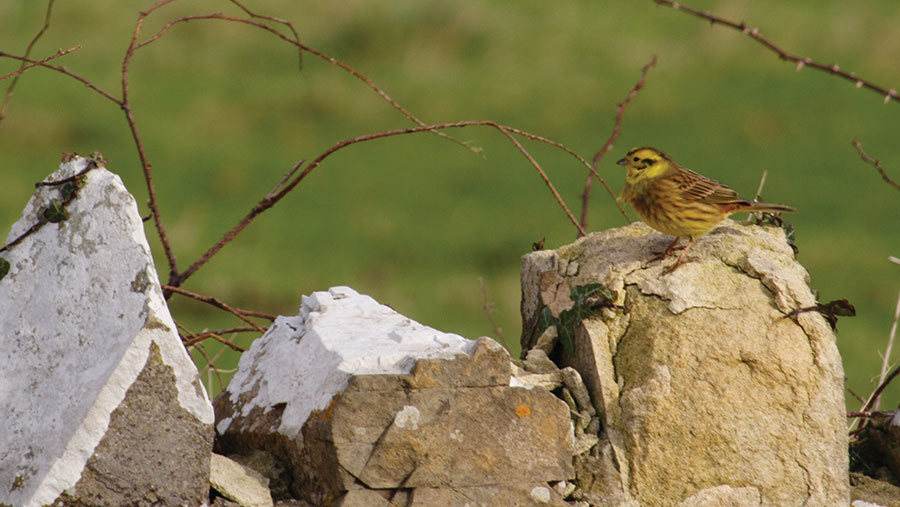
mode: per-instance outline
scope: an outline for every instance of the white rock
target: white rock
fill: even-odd
[[[256,340],[242,356],[238,370],[226,389],[235,406],[239,397],[253,392],[252,401],[241,404],[244,417],[257,408],[266,412],[278,404],[286,404],[279,432],[293,439],[312,411],[325,409],[336,394],[344,390],[350,377],[355,374],[409,373],[416,360],[423,358],[450,358],[461,353],[470,353],[475,343],[458,335],[439,331],[416,322],[348,287],[335,287],[327,291],[316,292],[303,298],[299,314],[293,317],[279,317],[263,337]],[[234,419],[229,416],[218,421],[217,432],[224,434]],[[266,372],[277,373],[278,378],[269,378]],[[256,362],[257,368],[249,367]]]
[[[177,405],[205,425],[213,424],[213,412],[194,367],[180,340],[164,300],[134,198],[127,192],[118,176],[101,167],[87,172],[85,185],[68,205],[69,219],[59,223],[48,223],[1,255],[12,264],[9,273],[0,283],[0,419],[0,504],[39,505],[53,502],[62,492],[74,487],[84,474],[85,464],[107,433],[112,412],[121,406],[128,390],[143,371],[153,348],[176,377]],[[60,186],[41,186],[29,202],[20,220],[12,228],[7,241],[12,241],[38,221],[50,199],[62,200]],[[87,159],[77,158],[62,165],[47,181],[59,181],[87,167]]]

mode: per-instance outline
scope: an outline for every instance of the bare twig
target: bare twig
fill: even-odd
[[[640,79],[630,90],[623,101],[617,104],[617,114],[613,130],[610,136],[594,156],[590,171],[585,182],[585,186],[582,196],[582,205],[580,223],[583,229],[587,229],[587,216],[591,189],[594,178],[598,178],[610,194],[628,223],[632,223],[617,197],[604,179],[596,172],[603,157],[619,136],[621,131],[621,126],[626,108],[644,86],[646,81],[647,72],[658,62],[655,54],[648,63],[642,67]]]
[[[120,106],[124,113],[137,150],[149,195],[148,206],[160,241],[169,266],[169,281],[178,274],[176,258],[170,244],[161,216],[154,181],[152,175],[152,167],[146,155],[129,99],[129,68],[132,58],[139,47],[137,43],[144,22],[147,16],[157,9],[175,0],[161,0],[147,10],[140,13],[122,63],[121,78],[122,97]]]
[[[293,40],[298,46],[298,69],[302,71],[303,61],[303,48],[300,47],[300,39],[299,35],[291,21],[266,15],[262,15],[252,11],[236,0],[229,0],[230,2],[238,7],[248,15],[253,18],[265,20],[281,24],[288,28],[291,32],[293,36]]]
[[[796,63],[798,71],[804,67],[812,67],[843,78],[854,83],[857,88],[864,87],[880,94],[886,103],[893,99],[900,102],[900,96],[894,88],[887,89],[871,82],[857,77],[854,73],[841,70],[836,63],[829,65],[817,62],[809,58],[803,58],[790,53],[771,42],[760,34],[757,28],[750,28],[743,22],[736,22],[688,7],[675,0],[652,0],[659,5],[664,5],[706,20],[713,24],[720,24],[740,31],[778,55],[780,59]]]
[[[248,311],[231,307],[217,298],[206,296],[186,290],[181,288],[163,284],[162,288],[164,291],[177,293],[211,305],[231,313],[254,328],[257,332],[264,333],[266,330],[247,318]],[[275,320],[273,315],[271,320]]]
[[[888,176],[886,172],[883,168],[879,160],[872,159],[870,156],[865,153],[860,143],[855,139],[851,139],[851,143],[856,149],[863,160],[868,163],[874,166],[880,174],[885,182],[897,189],[900,190],[900,183],[899,183]]]
[[[296,172],[305,163],[306,159],[302,159],[292,167],[272,189],[266,196],[265,199],[270,199],[275,195],[282,189],[284,185]]]
[[[0,107],[0,124],[3,121],[9,101],[17,84],[20,75],[29,68],[39,64],[28,65],[25,60],[21,60],[22,62],[18,71],[8,74],[0,79],[1,81],[15,74],[15,77],[8,87],[1,106]],[[43,26],[27,45],[24,57],[28,58],[37,42],[43,35],[49,27],[52,10],[55,0],[48,0]],[[60,52],[42,61],[42,63],[66,54],[77,49],[77,47],[62,53]]]
[[[43,59],[30,64],[25,60],[19,57],[0,51],[0,57],[10,57],[22,61],[20,68],[15,71],[6,74],[0,77],[0,81],[7,79],[14,76],[17,77],[26,71],[34,67],[41,66],[50,61],[73,52],[81,48],[81,44],[65,50],[59,50],[54,54]],[[5,115],[5,110],[8,101],[12,94],[11,90],[13,89],[16,80],[14,79],[7,91],[2,107],[0,107],[0,121],[2,121]]]
[[[215,373],[221,387],[224,388],[226,384],[222,378],[219,369],[215,366],[213,358],[210,358],[203,348],[203,344],[199,343],[192,348],[193,351],[196,351],[203,356],[206,362],[206,368]],[[211,386],[207,386],[209,396],[211,396],[212,390]],[[202,376],[202,368],[200,372]],[[211,380],[210,378],[209,384],[211,384]],[[217,354],[216,359],[219,358]],[[183,328],[182,326],[178,326]]]
[[[508,351],[510,348],[501,329],[497,324],[494,318],[495,308],[489,297],[486,285],[483,278],[479,276],[479,283],[483,298],[483,309],[492,327],[495,334]]]
[[[866,403],[864,403],[859,412],[867,412],[872,410],[874,404],[880,397],[883,392],[894,378],[900,375],[900,366],[897,366],[881,381],[869,397]],[[854,424],[859,422],[859,418],[854,423]]]
[[[387,137],[443,129],[473,126],[490,126],[501,131],[529,161],[538,172],[570,220],[579,231],[583,230],[541,167],[525,148],[514,138],[513,134],[524,135],[521,131],[489,121],[462,121],[458,122],[391,130],[363,135],[336,143],[307,164],[305,168],[279,191],[273,195],[268,195],[254,206],[247,215],[189,267],[169,282],[171,286],[178,286],[207,262],[260,214],[277,203],[296,187],[306,176],[320,165],[328,156],[350,145]],[[529,138],[543,142],[554,143],[543,138],[531,135]]]
[[[889,335],[887,346],[884,354],[881,371],[879,377],[879,384],[884,382],[889,367],[892,348],[897,330],[898,320],[900,320],[900,294],[899,292],[893,321]],[[874,410],[878,410],[880,402],[880,398],[875,398],[871,404],[871,405]]]
[[[862,404],[865,403],[865,399],[864,399],[851,388],[850,389],[849,385],[845,385],[845,389],[856,399]]]
[[[886,412],[870,411],[847,411],[847,418],[864,418],[868,419],[880,415],[886,414]]]
[[[10,54],[11,53],[0,52],[0,57],[5,57],[31,63],[43,67],[54,70],[70,77],[82,83],[82,84],[98,93],[105,98],[121,106],[122,101],[108,92],[94,84],[85,78],[75,73],[70,71],[64,66],[59,66],[33,59],[28,57]]]
[[[176,24],[197,20],[221,20],[247,24],[267,31],[287,42],[328,62],[344,70],[363,82],[380,96],[394,108],[399,111],[410,120],[421,127],[426,127],[425,123],[403,107],[367,77],[346,64],[320,51],[301,43],[299,40],[290,38],[264,23],[249,19],[230,16],[219,13],[186,16],[172,20],[151,37],[136,45],[134,49],[137,50],[157,40]],[[446,138],[475,153],[481,151],[470,146],[464,142],[451,137],[441,132],[433,132],[438,135]],[[166,0],[160,4],[169,2],[174,0]],[[155,5],[151,10],[156,9]]]
[[[223,338],[222,335],[227,334],[250,332],[256,333],[258,331],[251,327],[236,327],[234,328],[230,328],[218,330],[207,331],[196,334],[193,334],[189,337],[181,337],[185,347],[190,347],[208,338],[213,338],[221,342],[234,350],[242,352],[247,350]]]
[[[755,198],[758,202],[761,198],[761,194],[767,177],[767,170],[764,170],[762,174],[761,178]]]
[[[240,352],[246,351],[248,349],[237,345],[221,336],[222,333],[215,331],[207,331],[196,334],[193,334],[187,337],[182,337],[182,341],[185,347],[193,346],[207,339],[211,338],[225,345],[233,350]],[[224,330],[235,332],[234,329],[246,329],[250,332],[255,332],[255,330],[251,328],[234,328],[231,330]]]

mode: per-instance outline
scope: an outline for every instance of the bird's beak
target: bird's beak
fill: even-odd
[[[622,165],[622,166],[626,165],[626,158],[622,158],[616,162],[618,165]]]

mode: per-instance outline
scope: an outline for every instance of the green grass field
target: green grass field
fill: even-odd
[[[653,145],[665,150],[681,163],[752,197],[764,169],[769,171],[763,198],[794,205],[799,256],[823,302],[846,297],[857,306],[858,316],[840,320],[838,339],[850,387],[867,395],[879,370],[900,286],[900,267],[887,261],[889,255],[900,256],[900,194],[860,159],[849,140],[856,137],[895,179],[900,179],[900,102],[883,103],[882,97],[830,75],[784,62],[747,37],[650,1],[482,2],[403,0],[388,3],[247,1],[248,8],[294,21],[303,42],[354,67],[427,123],[489,119],[559,141],[589,159],[612,132],[616,108],[653,54],[660,59],[626,114],[621,137],[598,170],[618,193],[624,173],[614,162],[632,145]],[[507,341],[518,347],[519,259],[544,235],[549,249],[572,241],[576,233],[534,170],[500,133],[485,126],[448,132],[484,150],[483,158],[432,134],[415,134],[358,144],[333,154],[284,200],[260,218],[183,286],[238,306],[279,314],[295,314],[302,294],[347,284],[426,324],[472,338],[492,334],[478,279],[482,277]],[[130,78],[133,107],[154,173],[163,217],[182,270],[241,218],[301,158],[311,159],[341,139],[412,125],[359,80],[308,53],[299,72],[294,49],[262,30],[212,19],[180,24],[134,57]],[[43,68],[24,73],[0,129],[0,227],[8,231],[32,192],[34,183],[56,168],[61,152],[101,150],[146,211],[147,192],[131,136],[119,107],[69,78]],[[845,69],[888,88],[900,84],[900,4],[890,0],[851,4],[838,1],[696,0],[688,5],[749,24],[785,50]],[[139,12],[151,2],[57,2],[49,29],[32,54],[39,58],[80,43],[81,49],[56,61],[119,96],[121,62]],[[0,2],[0,50],[20,55],[42,24],[46,2]],[[586,170],[559,150],[524,141],[577,215]],[[177,296],[170,301],[175,318],[194,331],[241,325],[235,318]],[[204,0],[169,4],[146,20],[143,40],[177,16],[217,12],[242,15],[230,2]],[[595,184],[588,228],[600,230],[626,224],[610,197]],[[162,279],[168,271],[157,240],[147,224]],[[900,381],[889,390],[883,406],[894,407],[900,400]],[[0,58],[0,76],[17,68],[17,62]],[[233,365],[237,355],[227,352],[217,361]]]

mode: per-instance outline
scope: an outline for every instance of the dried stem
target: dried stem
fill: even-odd
[[[12,94],[12,90],[19,76],[26,71],[34,67],[40,66],[50,61],[75,51],[82,48],[81,44],[65,50],[59,50],[52,55],[29,64],[26,59],[0,51],[0,57],[8,57],[22,61],[22,65],[15,71],[6,74],[0,77],[0,81],[7,79],[14,76],[16,77],[10,85],[0,111],[0,123],[4,119],[7,103]]]
[[[890,357],[896,333],[898,322],[900,319],[900,293],[898,293],[897,303],[895,309],[895,313],[882,363],[882,368],[879,377],[879,384],[884,382],[890,363]],[[880,402],[880,398],[875,398],[871,405],[873,410],[878,410]]]
[[[482,276],[478,278],[483,298],[483,309],[492,327],[495,334],[508,351],[510,348],[501,329],[496,322],[494,318],[495,308],[489,297],[486,285]]]
[[[172,20],[168,23],[154,35],[136,46],[135,51],[157,40],[176,24],[197,20],[221,20],[247,24],[267,31],[302,50],[310,53],[346,71],[358,79],[362,81],[386,101],[394,108],[399,111],[410,120],[421,127],[426,127],[425,123],[403,107],[368,78],[348,65],[330,56],[285,35],[264,23],[248,19],[230,16],[219,13],[186,16]],[[464,142],[451,137],[441,132],[433,132],[439,136],[447,138],[473,152],[478,154],[479,150],[468,145]],[[166,0],[166,3],[174,0]]]
[[[273,206],[295,188],[306,176],[320,165],[330,155],[353,144],[393,136],[451,128],[457,128],[469,126],[490,126],[501,131],[529,161],[538,172],[570,220],[582,234],[583,230],[541,167],[525,148],[514,138],[513,133],[531,139],[556,145],[557,143],[532,135],[525,136],[521,131],[489,121],[462,121],[456,122],[384,131],[351,138],[337,143],[309,162],[300,174],[295,177],[275,194],[270,193],[253,207],[247,215],[189,267],[170,281],[170,286],[178,286],[207,262],[260,214]],[[575,156],[586,164],[582,158]],[[573,154],[570,150],[565,150]]]
[[[594,156],[590,171],[585,182],[585,186],[582,196],[582,205],[580,223],[583,229],[587,229],[587,218],[590,195],[593,179],[598,178],[613,198],[627,222],[632,223],[620,201],[604,179],[598,174],[597,169],[603,157],[619,136],[621,131],[621,126],[626,108],[644,86],[646,81],[647,72],[658,62],[655,54],[648,63],[642,67],[640,79],[630,90],[623,101],[617,104],[617,115],[612,134]]]
[[[900,366],[897,366],[881,381],[869,397],[866,403],[861,407],[860,412],[866,412],[870,411],[883,392],[894,378],[900,375]],[[859,419],[857,419],[854,424],[859,423]]]
[[[0,81],[14,75],[15,77],[8,87],[1,106],[0,107],[0,124],[3,121],[9,101],[12,96],[20,75],[25,71],[39,64],[34,64],[29,65],[24,59],[18,71],[0,77]],[[52,10],[55,0],[49,0],[45,14],[44,23],[42,27],[27,45],[24,57],[28,58],[37,42],[49,28]],[[59,51],[54,55],[41,61],[43,63],[78,49],[81,46],[77,46],[64,52]],[[6,56],[1,51],[0,56]]]
[[[190,347],[210,338],[214,339],[225,345],[233,350],[240,352],[246,351],[247,349],[237,345],[221,336],[223,334],[242,332],[256,332],[256,330],[252,328],[230,328],[228,329],[202,332],[197,334],[192,334],[187,337],[182,336],[182,341],[185,347]]]
[[[169,266],[169,281],[178,275],[177,261],[170,243],[161,218],[155,185],[152,175],[152,168],[143,146],[136,122],[129,99],[129,67],[134,54],[140,46],[136,45],[144,22],[147,16],[157,9],[175,0],[163,0],[150,7],[147,11],[141,12],[132,34],[130,42],[122,63],[121,79],[122,97],[120,105],[124,113],[137,149],[149,195],[148,206]]]
[[[857,150],[861,158],[866,162],[874,166],[880,174],[885,182],[897,189],[900,190],[900,184],[888,176],[886,172],[883,168],[879,160],[875,160],[865,153],[860,143],[855,139],[851,139],[851,143]]]
[[[803,58],[790,53],[771,42],[760,34],[757,28],[750,28],[743,22],[736,22],[688,7],[674,0],[652,0],[659,5],[664,5],[709,21],[712,24],[720,24],[740,31],[778,55],[780,59],[796,63],[798,71],[804,67],[812,67],[843,78],[853,82],[857,88],[865,87],[881,95],[886,103],[893,99],[900,102],[900,96],[895,89],[887,89],[871,82],[857,77],[854,73],[841,70],[836,63],[829,65],[817,62],[809,58]]]
[[[217,298],[201,295],[181,288],[163,284],[162,289],[165,291],[172,292],[187,296],[198,301],[206,303],[231,313],[254,328],[257,332],[264,333],[266,330],[247,318],[249,311],[231,307]],[[275,320],[273,315],[271,320]]]

